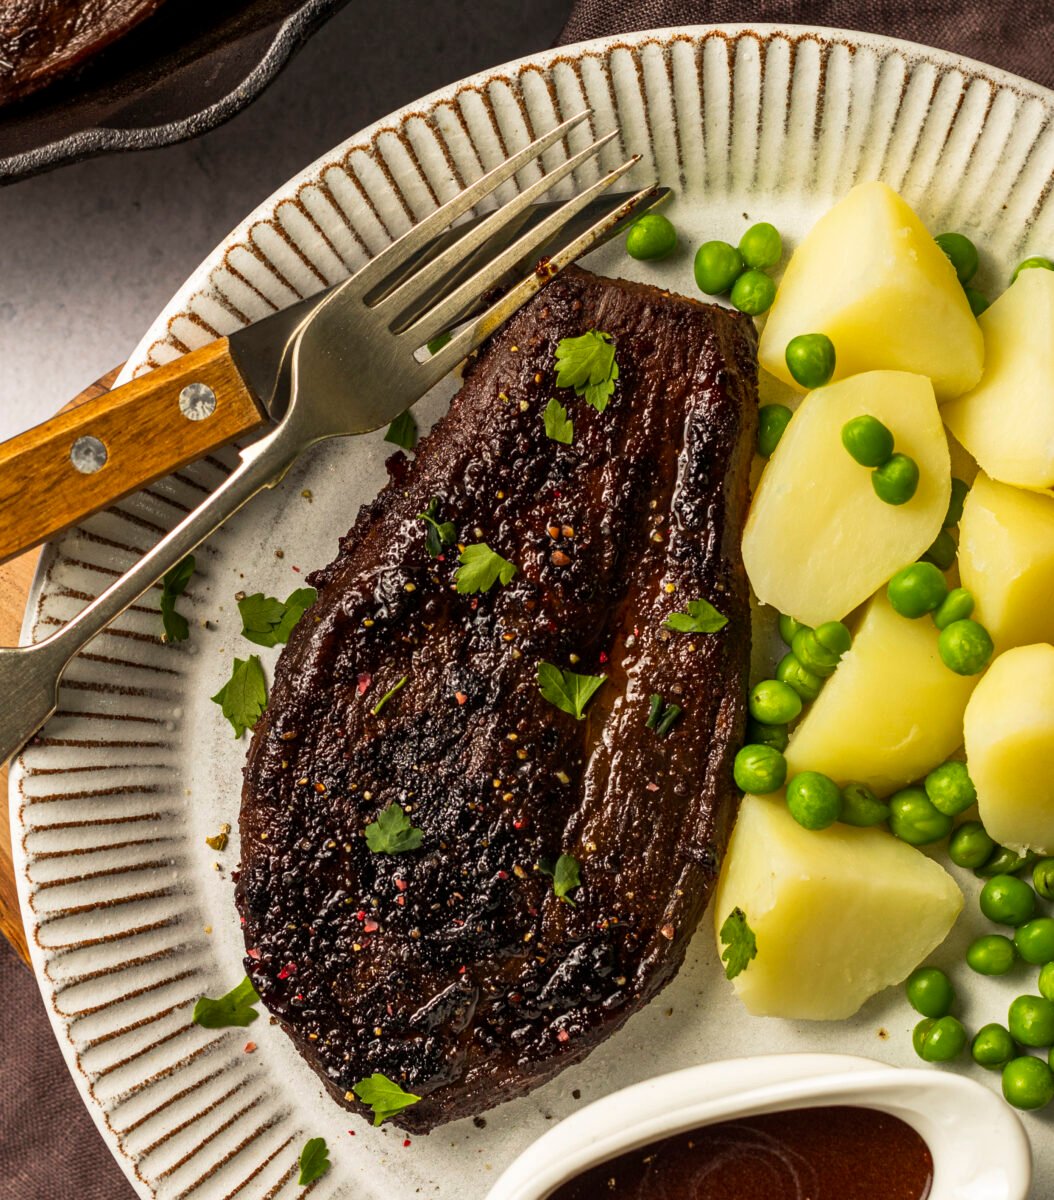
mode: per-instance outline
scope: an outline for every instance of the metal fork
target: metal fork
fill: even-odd
[[[645,187],[583,232],[452,336],[447,344],[422,362],[414,352],[449,328],[513,266],[545,245],[572,218],[639,161],[636,155],[609,172],[510,244],[486,265],[445,293],[442,285],[459,264],[517,217],[543,193],[593,156],[615,136],[614,132],[593,142],[523,190],[442,253],[411,273],[401,271],[432,239],[588,117],[588,110],[575,116],[520,150],[407,231],[314,307],[286,339],[278,356],[262,322],[260,328],[259,361],[272,364],[270,377],[256,380],[258,393],[281,422],[270,433],[241,451],[238,468],[196,509],[170,531],[129,570],[52,636],[26,647],[0,648],[0,762],[5,761],[56,711],[59,680],[72,658],[135,600],[261,490],[275,486],[304,451],[326,439],[368,432],[383,426],[431,388],[510,317],[552,276],[571,263],[654,192],[655,184]],[[244,363],[246,378],[251,377],[251,363]]]

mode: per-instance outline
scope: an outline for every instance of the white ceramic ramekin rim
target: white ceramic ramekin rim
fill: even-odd
[[[558,1187],[590,1167],[657,1140],[715,1122],[783,1109],[854,1104],[893,1114],[917,1130],[932,1151],[935,1175],[928,1200],[1027,1200],[1032,1174],[1030,1143],[1019,1119],[1000,1097],[970,1078],[933,1069],[899,1069],[862,1057],[816,1054],[787,1054],[734,1059],[687,1068],[628,1087],[592,1103],[548,1131],[513,1162],[490,1191],[486,1200],[544,1200]]]

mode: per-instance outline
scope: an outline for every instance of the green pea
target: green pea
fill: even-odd
[[[970,489],[968,484],[963,480],[954,476],[951,481],[950,503],[943,522],[943,527],[947,528],[957,525],[960,521],[962,516],[964,503]]]
[[[930,562],[943,571],[949,570],[955,561],[957,554],[957,544],[947,529],[942,529],[922,557],[924,561]]]
[[[995,842],[987,833],[980,821],[968,821],[959,825],[952,834],[949,842],[948,851],[951,861],[957,866],[968,869],[975,869],[982,866],[991,858],[997,847]]]
[[[844,653],[850,648],[852,640],[848,628],[839,621],[823,623],[815,629],[801,628],[795,633],[791,643],[794,654],[802,665],[815,675],[825,679],[833,673]]]
[[[925,791],[930,800],[939,811],[949,816],[956,816],[976,803],[977,795],[965,763],[954,761],[949,761],[936,768],[927,775],[924,782]]]
[[[1024,961],[1034,965],[1043,965],[1054,961],[1054,919],[1047,917],[1037,917],[1014,929],[1014,943],[1018,953]]]
[[[1038,894],[1045,899],[1050,900],[1054,899],[1054,858],[1048,857],[1040,859],[1034,866],[1032,876],[1033,886]]]
[[[832,675],[840,659],[841,655],[825,648],[817,637],[815,629],[802,629],[797,632],[792,641],[792,649],[799,662],[809,671],[823,679]]]
[[[767,404],[758,409],[758,419],[757,449],[760,456],[767,459],[775,450],[793,416],[791,409],[781,404]]]
[[[1014,999],[1010,1005],[1008,1015],[1008,1028],[1013,1039],[1020,1044],[1033,1048],[1054,1046],[1054,1002],[1040,996],[1022,995]]]
[[[952,232],[939,235],[934,239],[951,262],[961,283],[966,284],[972,279],[978,268],[979,262],[978,251],[970,239],[959,233]]]
[[[842,657],[852,646],[852,636],[847,626],[840,621],[830,621],[823,623],[816,627],[815,631],[817,639],[824,648]]]
[[[1034,256],[1024,259],[1015,269],[1011,278],[1011,283],[1015,282],[1022,271],[1029,269],[1037,269],[1054,270],[1054,262],[1047,258],[1040,256]]]
[[[895,793],[889,798],[890,818],[890,828],[894,835],[912,845],[926,845],[944,838],[951,832],[952,819],[935,808],[921,787],[909,787]]]
[[[769,222],[761,222],[751,226],[743,235],[739,243],[739,251],[746,265],[751,268],[764,269],[776,266],[780,261],[783,251],[782,239],[776,228]]]
[[[787,772],[786,761],[782,753],[770,745],[758,744],[745,745],[738,753],[734,761],[734,777],[736,785],[744,792],[762,795],[776,791],[784,785]]]
[[[863,784],[852,782],[842,788],[842,810],[840,818],[842,823],[858,827],[871,827],[888,821],[890,816],[889,806],[877,798],[874,792]]]
[[[892,607],[899,615],[915,620],[939,608],[948,593],[947,583],[939,569],[933,563],[913,563],[899,571],[890,579],[887,588],[887,596]]]
[[[933,1027],[935,1023],[935,1018],[924,1018],[915,1025],[912,1032],[912,1041],[915,1052],[920,1058],[923,1057],[923,1052],[926,1036]]]
[[[1035,909],[1035,895],[1028,884],[1012,875],[1002,874],[990,878],[981,890],[979,902],[982,913],[994,923],[1016,927],[1024,924],[1033,917]]]
[[[909,1003],[923,1017],[941,1018],[950,1012],[954,1001],[954,990],[948,976],[938,968],[930,967],[921,967],[910,973],[905,985],[905,991]]]
[[[996,850],[988,860],[980,867],[974,870],[975,875],[980,878],[991,878],[997,875],[1016,875],[1033,864],[1038,856],[1031,852],[1021,854],[1006,847],[997,846]]]
[[[854,418],[844,424],[841,431],[841,440],[844,447],[857,463],[866,467],[878,467],[888,462],[894,454],[894,437],[889,428],[875,417],[865,414]]]
[[[943,662],[951,670],[960,676],[973,676],[983,671],[994,651],[993,642],[987,630],[972,618],[951,622],[941,631],[938,640],[938,651]]]
[[[785,615],[780,615],[778,623],[779,632],[782,640],[789,648],[792,643],[794,635],[801,629],[811,628],[798,621],[792,617]]]
[[[749,315],[759,315],[767,311],[775,300],[776,292],[776,284],[770,277],[760,270],[748,269],[741,274],[732,285],[730,296],[733,306],[740,311]]]
[[[1054,1001],[1054,962],[1046,962],[1041,968],[1038,975],[1038,983],[1037,985],[1040,995],[1049,1000]]]
[[[818,696],[822,686],[822,679],[804,667],[792,652],[782,658],[776,669],[776,678],[787,683],[798,692],[804,701],[812,701]]]
[[[727,293],[744,268],[744,263],[739,250],[724,241],[714,240],[702,244],[697,251],[694,260],[694,274],[697,285],[702,292],[711,295],[719,295]]]
[[[983,1026],[974,1038],[971,1047],[971,1053],[974,1060],[979,1065],[990,1070],[1002,1070],[1017,1053],[1017,1048],[1006,1027],[998,1023],[990,1023]]]
[[[897,452],[881,466],[874,469],[871,477],[873,489],[878,497],[884,502],[893,506],[899,506],[909,502],[916,493],[919,481],[919,468],[911,457]]]
[[[987,297],[977,289],[970,287],[965,287],[964,292],[971,311],[975,317],[979,317],[983,313],[989,308],[991,303]]]
[[[962,1023],[952,1016],[946,1015],[934,1020],[932,1025],[921,1034],[921,1057],[928,1062],[948,1062],[959,1056],[965,1048],[967,1041],[967,1035]]]
[[[1016,952],[1014,944],[1009,938],[999,934],[983,935],[974,940],[968,948],[966,954],[966,960],[971,969],[979,974],[987,976],[998,976],[1006,974],[1013,966],[1016,960]]]
[[[789,739],[788,731],[785,725],[776,724],[772,725],[759,722],[752,718],[747,722],[747,743],[769,746],[781,752],[786,749]]]
[[[677,243],[677,234],[673,225],[667,217],[659,213],[646,213],[632,224],[626,236],[626,251],[633,258],[639,260],[654,260],[666,257],[673,251]]]
[[[818,772],[806,771],[794,776],[787,785],[786,799],[789,811],[796,821],[806,829],[821,830],[828,827],[839,819],[842,803],[840,790],[833,780]]]
[[[760,681],[752,690],[749,699],[749,708],[751,716],[757,721],[770,725],[785,725],[799,716],[802,710],[802,698],[787,683],[774,679]]]
[[[1004,1098],[1014,1107],[1024,1110],[1036,1110],[1044,1108],[1054,1097],[1054,1074],[1046,1063],[1036,1057],[1027,1055],[1012,1059],[1002,1070],[1002,1090]]]
[[[939,630],[943,630],[956,621],[967,619],[971,616],[974,608],[974,597],[968,589],[959,587],[951,590],[932,615],[935,624]]]
[[[836,364],[835,348],[830,338],[821,333],[800,334],[791,339],[785,350],[785,361],[792,377],[802,388],[813,389],[826,385],[833,376]]]

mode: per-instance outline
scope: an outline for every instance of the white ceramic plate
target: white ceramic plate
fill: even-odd
[[[283,1035],[261,1018],[249,1032],[207,1032],[189,1022],[194,998],[223,991],[243,976],[231,881],[238,841],[218,855],[203,843],[225,821],[236,825],[244,743],[234,742],[209,699],[227,675],[233,654],[246,655],[233,595],[241,589],[284,595],[332,554],[359,507],[381,484],[387,448],[377,435],[323,448],[206,545],[184,606],[195,622],[188,645],[161,646],[155,597],[134,607],[70,667],[55,718],[12,772],[12,799],[23,912],[44,997],[72,1073],[100,1128],[142,1197],[252,1200],[297,1195],[295,1160],[306,1137],[325,1135],[335,1164],[313,1194],[383,1200],[417,1194],[473,1200],[548,1122],[613,1089],[688,1064],[763,1051],[825,1050],[911,1064],[911,1012],[897,990],[878,996],[854,1021],[825,1025],[749,1019],[720,975],[707,922],[675,983],[584,1063],[532,1095],[407,1144],[397,1129],[376,1130],[334,1106]],[[1054,96],[1039,87],[950,55],[868,35],[796,28],[668,30],[561,48],[443,89],[366,130],[310,167],[263,204],[195,272],[138,346],[125,373],[143,371],[343,277],[413,221],[532,135],[590,104],[599,130],[619,124],[623,143],[609,146],[608,166],[630,149],[643,155],[637,178],[655,173],[679,193],[670,211],[687,248],[708,237],[738,237],[748,219],[772,219],[792,241],[857,180],[880,177],[904,193],[933,229],[962,229],[983,247],[980,287],[996,290],[1019,255],[1054,248]],[[39,638],[95,594],[220,479],[233,457],[197,465],[90,520],[49,548],[34,590],[24,635]],[[968,1025],[1004,1018],[1007,996],[1025,985],[972,979],[960,963],[971,920],[966,917],[938,958],[956,965]],[[657,265],[637,264],[609,245],[589,265],[693,292],[689,252]],[[1045,1124],[1031,1119],[1041,1178],[1054,1171],[1054,1140]],[[442,410],[452,382],[417,407],[423,423]]]

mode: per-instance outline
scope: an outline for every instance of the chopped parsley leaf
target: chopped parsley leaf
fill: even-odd
[[[497,581],[506,586],[518,571],[517,566],[496,553],[485,543],[485,542],[466,545],[459,555],[460,565],[455,578],[457,592],[464,594],[488,591]]]
[[[574,903],[567,893],[582,886],[579,863],[573,856],[561,854],[554,863],[541,859],[537,865],[539,871],[552,878],[553,891],[557,898],[574,907]]]
[[[619,372],[615,356],[615,347],[611,335],[601,331],[589,330],[581,336],[561,339],[556,348],[557,373],[556,382],[557,387],[571,387],[599,412],[603,412],[610,401]]]
[[[419,849],[423,841],[423,831],[413,825],[406,813],[400,805],[393,802],[379,813],[375,821],[365,825],[365,836],[369,849],[374,853],[396,854]]]
[[[566,408],[555,398],[550,398],[544,412],[544,424],[547,437],[561,444],[571,444],[573,436],[573,422],[568,417]]]
[[[747,922],[746,916],[742,909],[735,907],[731,912],[722,925],[719,935],[721,943],[727,948],[722,951],[721,957],[725,964],[726,979],[732,980],[747,967],[757,954],[757,946],[755,934]]]
[[[408,408],[391,422],[383,440],[410,451],[415,448],[418,438],[418,427],[412,414]]]
[[[284,602],[261,593],[255,593],[237,601],[242,621],[242,636],[253,643],[267,647],[286,643],[293,628],[317,597],[315,589],[307,587],[294,590]]]
[[[439,522],[439,498],[433,497],[423,512],[417,514],[417,518],[426,523],[426,547],[430,557],[437,558],[442,552],[444,547],[454,544],[456,540],[456,528],[453,522]]]
[[[354,1085],[352,1091],[361,1101],[372,1109],[374,1118],[373,1125],[378,1127],[384,1121],[418,1102],[422,1097],[405,1091],[383,1074],[376,1073]]]
[[[215,999],[207,997],[200,997],[195,1005],[192,1016],[193,1022],[204,1028],[217,1029],[232,1027],[246,1027],[260,1016],[253,1006],[261,1000],[248,976],[223,996]]]
[[[545,699],[558,708],[579,720],[583,719],[585,709],[592,696],[606,680],[606,676],[581,675],[568,670],[563,670],[547,662],[540,662],[538,666],[537,679],[540,692]]]
[[[189,624],[186,618],[175,610],[176,599],[184,592],[195,569],[195,559],[193,555],[188,555],[162,577],[161,583],[160,610],[162,618],[163,630],[162,640],[166,643],[185,641],[189,636]]]
[[[252,729],[267,705],[267,685],[262,665],[258,656],[252,655],[246,660],[235,658],[230,680],[212,697],[213,702],[219,704],[224,716],[234,728],[236,738],[240,738],[247,729]]]
[[[317,1180],[330,1169],[329,1152],[324,1138],[318,1137],[308,1140],[302,1149],[299,1159],[299,1171],[298,1186],[305,1186]]]
[[[662,736],[666,735],[682,714],[682,708],[675,704],[666,704],[663,697],[659,694],[652,694],[650,698],[649,715],[646,721],[646,727],[654,730],[657,735]]]
[[[728,622],[728,618],[724,616],[706,600],[701,598],[687,602],[686,612],[679,611],[671,613],[664,623],[664,627],[675,632],[694,633],[713,633],[724,627]]]
[[[371,714],[377,716],[383,708],[406,683],[408,679],[408,675],[404,675],[384,694],[371,710]]]

